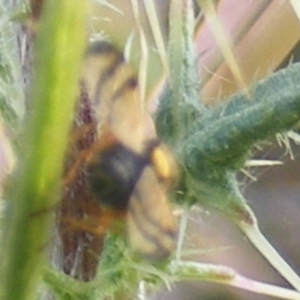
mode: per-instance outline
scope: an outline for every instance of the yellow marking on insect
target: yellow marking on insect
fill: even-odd
[[[172,154],[169,149],[165,146],[161,144],[159,146],[154,149],[151,155],[151,163],[152,163],[157,175],[161,180],[162,180],[169,184],[166,186],[172,185],[177,177],[177,168]]]
[[[151,166],[146,166],[138,181],[130,199],[129,210],[127,218],[127,232],[129,241],[135,251],[150,259],[163,259],[169,256],[175,246],[175,242],[177,234],[177,227],[169,200],[165,191],[159,183],[157,176]]]

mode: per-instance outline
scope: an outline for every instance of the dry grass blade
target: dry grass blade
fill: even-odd
[[[212,33],[219,49],[224,58],[225,61],[231,72],[233,77],[236,82],[238,87],[243,91],[248,98],[250,97],[248,87],[238,63],[232,51],[232,47],[228,38],[219,19],[218,19],[216,10],[214,5],[212,1],[202,0],[197,0],[203,12],[203,14]]]
[[[278,67],[300,38],[299,22],[289,2],[278,0],[271,1],[267,0],[254,2],[247,0],[240,2],[232,0],[225,0],[220,2],[218,9],[218,17],[222,23],[223,29],[227,34],[231,42],[233,51],[238,64],[242,71],[246,83],[249,84],[264,77]],[[221,51],[216,44],[210,33],[210,28],[206,24],[202,24],[197,32],[195,42],[200,58],[198,68],[201,75],[203,86],[201,93],[204,102],[212,104],[220,100],[225,98],[239,89],[235,82],[230,70],[222,58]]]

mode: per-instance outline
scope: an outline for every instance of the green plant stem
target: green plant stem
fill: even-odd
[[[284,70],[278,72],[256,85],[251,92],[252,97],[251,100],[246,99],[242,94],[238,94],[229,99],[227,104],[222,105],[212,108],[208,114],[196,123],[192,124],[190,131],[185,141],[182,143],[181,154],[185,166],[191,169],[192,174],[198,168],[198,173],[203,174],[203,167],[208,167],[215,165],[219,168],[222,173],[224,169],[231,170],[239,170],[243,165],[248,157],[248,153],[251,147],[260,140],[266,139],[277,133],[292,129],[299,122],[300,112],[300,64],[295,64]]]
[[[279,254],[276,250],[263,235],[258,227],[259,226],[246,226],[242,228],[243,231],[251,242],[259,251],[270,263],[297,291],[300,291],[300,278],[295,272]]]
[[[196,113],[197,118],[192,121],[185,135],[185,139],[179,142],[168,137],[168,143],[173,145],[182,168],[182,180],[180,188],[192,201],[215,208],[237,222],[253,223],[251,219],[253,214],[242,200],[235,175],[244,166],[252,146],[259,141],[266,139],[279,132],[292,129],[299,122],[300,114],[300,64],[296,64],[273,75],[256,85],[251,91],[252,99],[248,100],[242,94],[238,94],[229,99],[228,103],[210,109],[204,114]],[[168,97],[162,105],[157,120],[159,131],[164,136],[170,132],[172,113],[167,108],[172,105],[172,99]]]
[[[43,271],[43,278],[45,283],[49,285],[51,289],[58,299],[62,300],[67,299],[92,299],[91,296],[93,289],[95,289],[92,282],[89,283],[76,280],[62,273],[56,271],[52,268],[47,267]]]
[[[300,300],[300,293],[295,291],[280,287],[269,284],[258,282],[249,278],[242,276],[229,267],[225,267],[221,265],[217,265],[198,263],[186,261],[179,262],[175,260],[170,266],[170,273],[173,275],[174,281],[191,280],[199,280],[212,282],[224,284],[232,286],[255,293],[276,297],[281,299]]]
[[[188,128],[185,123],[185,138],[180,142],[172,137],[172,113],[170,108],[173,100],[170,96],[163,101],[157,120],[159,130],[169,143],[176,149],[178,158],[182,167],[182,179],[180,188],[185,202],[198,203],[218,210],[236,224],[249,238],[252,243],[271,264],[299,291],[300,278],[284,261],[260,232],[257,223],[256,217],[240,192],[236,178],[236,174],[248,159],[251,148],[258,142],[268,138],[277,133],[292,129],[299,123],[300,115],[300,64],[295,64],[270,76],[257,84],[250,90],[251,100],[247,99],[243,94],[239,93],[230,98],[226,103],[209,109],[204,114],[199,111],[190,111],[190,124]],[[187,109],[183,114],[190,110],[187,102]],[[181,105],[183,111],[186,105]],[[180,121],[176,126],[181,126]]]
[[[59,188],[59,184],[63,163],[63,156],[67,141],[68,131],[71,123],[78,85],[78,80],[82,55],[85,43],[85,32],[86,2],[69,0],[49,0],[44,3],[44,10],[41,17],[36,43],[35,61],[36,65],[30,102],[30,111],[27,116],[24,131],[24,137],[21,142],[20,163],[6,198],[12,199],[11,212],[8,217],[5,239],[5,248],[3,256],[5,260],[2,276],[2,297],[6,300],[35,299],[36,292],[39,287],[40,274],[45,255],[44,250],[49,240],[49,229],[53,208]]]

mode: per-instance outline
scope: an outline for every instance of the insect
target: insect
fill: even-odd
[[[138,84],[132,71],[120,53],[108,43],[98,42],[88,48],[83,66],[82,87],[84,94],[85,104],[81,106],[81,118],[88,118],[83,127],[85,136],[75,148],[82,148],[66,170],[65,181],[69,191],[62,205],[61,219],[64,227],[66,218],[68,227],[73,230],[73,234],[66,240],[65,235],[65,252],[75,246],[71,239],[78,238],[78,232],[89,236],[83,244],[95,242],[98,249],[103,241],[97,241],[97,237],[102,237],[108,229],[117,228],[120,220],[125,224],[128,242],[134,251],[145,258],[156,260],[160,260],[169,256],[173,249],[176,241],[177,229],[176,224],[169,201],[169,193],[174,181],[176,170],[175,163],[169,150],[155,137],[151,119],[143,110],[138,98]],[[74,203],[66,198],[77,199],[76,193],[87,199],[75,207],[70,217],[66,217]],[[87,114],[87,100],[95,110]],[[95,125],[95,120],[100,120],[100,125]],[[85,147],[78,146],[81,142]],[[73,180],[76,173],[77,181]],[[80,189],[80,184],[85,187]]]

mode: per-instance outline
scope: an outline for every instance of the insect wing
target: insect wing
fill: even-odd
[[[113,47],[107,43],[103,42],[99,42],[92,45],[87,53],[83,69],[83,76],[86,87],[96,111],[97,117],[101,125],[108,127],[121,143],[127,147],[139,153],[141,152],[144,138],[145,128],[142,106],[138,99],[138,86],[133,71],[125,61],[122,55]]]
[[[129,207],[127,219],[127,233],[129,241],[135,251],[147,258],[155,260],[167,258],[174,248],[177,233],[177,229],[172,210],[169,201],[168,196],[165,190],[158,180],[155,172],[149,164],[144,169],[134,189],[129,202]]]

